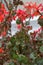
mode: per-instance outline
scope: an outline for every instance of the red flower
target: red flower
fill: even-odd
[[[0,3],[0,7],[1,5],[0,10],[0,22],[3,22],[6,16],[7,14],[8,16],[8,13],[5,8],[4,4]]]
[[[0,53],[3,53],[4,51],[1,47],[0,49]]]
[[[0,22],[3,22],[4,18],[4,15],[0,15]]]
[[[43,19],[43,16],[41,16],[40,19]]]
[[[17,16],[13,16],[14,21],[15,20]]]
[[[17,24],[17,28],[20,29],[22,28],[22,25],[21,24]]]
[[[21,21],[25,20],[28,15],[27,14],[25,11],[19,9],[19,11],[18,9],[16,13],[19,19],[21,19]]]
[[[39,11],[38,13],[37,11],[33,13],[33,16],[41,15],[39,13]]]
[[[6,36],[6,31],[4,31],[3,33],[2,31],[2,36]]]
[[[43,5],[41,4],[39,4],[37,8],[39,9],[37,10],[42,10],[43,9]]]
[[[38,10],[43,11],[43,5],[42,4],[36,5],[36,3],[29,2],[31,3],[26,3],[28,4],[24,5],[28,13],[28,15],[29,13],[31,17],[33,17],[37,15],[40,15],[40,13],[36,11],[40,11]]]
[[[27,28],[31,30],[32,28],[32,26],[27,26]]]

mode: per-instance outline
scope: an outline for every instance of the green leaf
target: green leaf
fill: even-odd
[[[18,56],[17,54],[13,54],[13,59],[16,60],[17,60]]]
[[[34,60],[36,59],[35,53],[32,52],[30,55],[30,58]]]
[[[10,62],[9,65],[15,65],[14,62]]]
[[[13,54],[13,59],[19,61],[17,62],[27,64],[28,62],[28,61],[27,57],[21,54],[16,55],[18,54]]]
[[[42,54],[43,52],[43,46],[41,46],[39,50]]]
[[[7,41],[7,46],[10,46],[11,44],[10,40],[8,43]]]
[[[43,58],[35,60],[37,61],[37,65],[43,65]]]
[[[12,43],[16,42],[15,41],[15,38],[13,36],[10,41]]]
[[[21,22],[18,18],[16,21],[17,24],[20,24]]]
[[[27,22],[24,24],[29,25],[30,24],[29,21],[25,21]]]
[[[26,56],[21,54],[20,54],[18,58],[18,61],[22,63],[27,64],[28,62],[28,60]]]
[[[18,49],[15,45],[13,48],[14,51],[18,50]]]
[[[38,21],[38,25],[39,23],[42,27],[43,25],[43,19],[39,19]]]

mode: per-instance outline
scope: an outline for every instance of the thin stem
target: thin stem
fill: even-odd
[[[4,1],[6,5],[7,9],[9,9],[8,4],[6,0],[4,0]]]

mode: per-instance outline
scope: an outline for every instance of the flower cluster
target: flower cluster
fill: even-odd
[[[43,5],[41,4],[37,5],[36,3],[28,2],[27,1],[26,5],[23,6],[27,9],[26,10],[28,13],[29,14],[33,17],[34,16],[40,15],[40,11],[43,11]]]
[[[24,20],[26,23],[26,19],[29,18],[31,19],[31,16],[33,19],[35,15],[36,16],[41,15],[40,11],[43,11],[43,5],[41,4],[37,5],[36,3],[29,2],[24,5],[24,10],[19,9],[19,10],[6,12],[8,11],[6,10],[4,4],[0,3],[0,23],[5,21],[8,22],[14,19],[15,21],[17,17],[19,17],[17,18],[21,21],[18,21],[23,23]],[[6,26],[3,27],[4,29],[3,28],[4,32],[2,32],[2,35],[6,36],[6,31],[8,28],[8,26],[6,30]],[[20,28],[21,28],[21,24],[19,25],[18,23],[17,27]],[[12,15],[13,13],[14,11],[16,14],[14,16]],[[8,16],[7,20],[5,20],[6,18],[6,16]],[[1,29],[3,25],[1,25],[0,27]],[[43,16],[40,17],[43,18]],[[29,20],[28,19],[28,21],[29,21]],[[29,26],[28,25],[28,27],[29,27]]]
[[[8,13],[5,8],[4,3],[3,5],[0,1],[0,23],[3,22],[6,16],[7,14],[8,16]]]

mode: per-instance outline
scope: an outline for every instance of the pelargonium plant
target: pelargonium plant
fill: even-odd
[[[40,15],[41,17],[42,15],[43,14],[39,12],[42,10],[43,10],[43,8],[42,4],[36,5],[36,3],[34,3],[34,4],[30,2],[31,3],[27,3],[28,5],[24,5],[23,2],[19,0],[15,0],[17,1],[13,0],[14,6],[15,7],[16,7],[14,10],[10,1],[9,5],[6,6],[8,6],[8,11],[6,10],[4,4],[0,3],[0,16],[1,14],[0,19],[0,65],[7,65],[5,64],[10,65],[43,65],[43,32],[42,34],[39,33],[37,38],[35,40],[36,35],[40,30],[40,29],[37,31],[35,32],[34,30],[34,33],[30,33],[30,36],[28,33],[29,30],[32,30],[32,26],[29,26],[29,24],[31,17],[34,18],[34,16]],[[18,9],[20,10],[17,10],[17,6],[19,5],[22,4],[25,6],[24,10]],[[17,28],[17,32],[16,33],[12,35],[12,32],[16,32],[15,31]],[[7,4],[6,1],[4,2]],[[10,28],[14,27],[13,28],[13,29]],[[39,38],[41,38],[42,36],[42,39]],[[13,22],[13,26],[12,24]],[[14,28],[15,26],[15,30]]]

